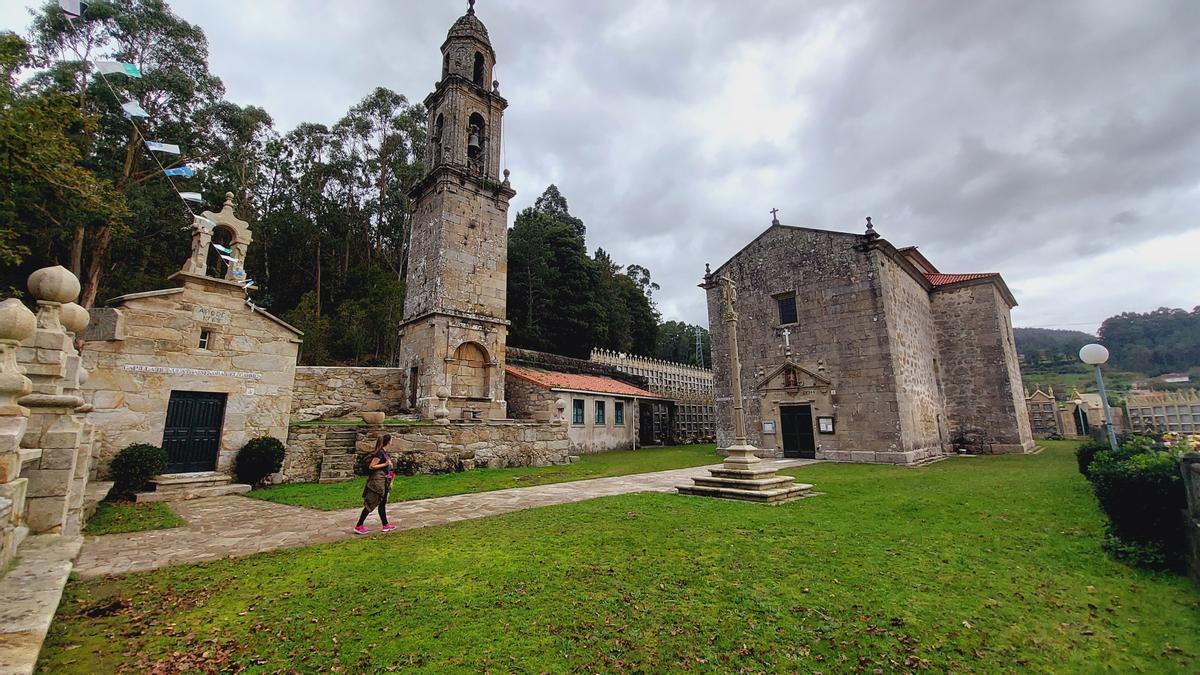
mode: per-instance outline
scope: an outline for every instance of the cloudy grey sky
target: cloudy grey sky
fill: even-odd
[[[1200,304],[1200,7],[1196,0],[1103,1],[813,0],[675,0],[480,0],[477,6],[498,54],[497,77],[510,104],[505,121],[507,164],[518,192],[510,216],[531,203],[549,183],[556,183],[587,226],[589,246],[606,248],[619,262],[647,265],[662,288],[657,299],[664,318],[707,324],[699,281],[705,262],[721,263],[770,224],[769,208],[778,207],[785,224],[858,232],[869,214],[882,235],[898,246],[915,244],[945,272],[1001,271],[1018,299],[1014,324],[1092,330],[1113,313]],[[178,14],[205,29],[211,44],[211,70],[224,80],[231,101],[265,107],[283,131],[303,121],[331,123],[378,84],[420,101],[431,89],[440,67],[438,48],[466,1],[168,0]],[[0,7],[0,26],[20,30],[28,23],[22,0]]]

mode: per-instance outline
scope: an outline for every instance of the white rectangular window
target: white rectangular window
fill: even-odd
[[[211,331],[206,329],[202,329],[200,333],[199,344],[199,349],[209,349],[211,342]]]

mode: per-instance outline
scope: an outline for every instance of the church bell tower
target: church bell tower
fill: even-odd
[[[428,171],[410,193],[414,206],[410,235],[405,303],[401,327],[400,364],[408,374],[409,404],[425,417],[439,420],[469,418],[490,419],[505,418],[504,377],[506,334],[507,210],[514,193],[506,176],[499,178],[502,116],[507,104],[492,76],[496,59],[486,28],[474,13],[474,0],[470,0],[469,10],[452,25],[442,46],[441,80],[423,102],[428,112],[428,144],[424,158]]]

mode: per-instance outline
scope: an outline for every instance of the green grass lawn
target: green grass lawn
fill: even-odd
[[[776,507],[657,493],[614,497],[221,562],[69,584],[41,658],[41,670],[58,673],[208,667],[225,670],[378,672],[395,668],[428,672],[705,671],[843,672],[912,671],[1195,672],[1200,659],[1200,591],[1188,579],[1129,568],[1102,553],[1103,520],[1066,444],[1050,442],[1042,455],[954,458],[919,469],[822,463],[792,471],[825,495]]]
[[[171,528],[186,525],[185,521],[169,509],[165,504],[159,503],[113,502],[105,501],[98,504],[96,512],[88,521],[84,530],[84,535],[101,535]]]
[[[480,469],[453,474],[398,476],[393,483],[390,501],[404,501],[612,476],[616,476],[719,463],[722,458],[716,455],[714,445],[686,445],[668,447],[586,454],[575,464],[543,467],[502,469]],[[365,478],[361,477],[349,481],[329,484],[304,483],[280,485],[252,491],[247,496],[285,504],[325,510],[361,507]]]

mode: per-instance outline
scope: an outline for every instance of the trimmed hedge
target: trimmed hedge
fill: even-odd
[[[111,494],[117,497],[126,497],[143,488],[149,479],[164,472],[169,464],[167,452],[160,447],[147,444],[133,444],[119,451],[109,464],[109,474],[114,484]]]
[[[248,484],[252,486],[258,486],[265,478],[281,469],[285,456],[285,448],[279,440],[270,436],[264,436],[250,440],[239,452],[234,463],[234,471],[239,483]]]
[[[1159,568],[1176,566],[1181,559],[1184,547],[1184,530],[1180,512],[1185,508],[1186,497],[1177,459],[1173,454],[1157,450],[1150,439],[1128,439],[1114,452],[1107,449],[1096,453],[1086,470],[1095,495],[1110,524],[1106,548],[1115,555],[1140,565]]]
[[[1106,440],[1088,439],[1081,443],[1076,450],[1076,455],[1079,471],[1083,476],[1087,477],[1089,468],[1092,463],[1099,452],[1110,450],[1110,443]]]

